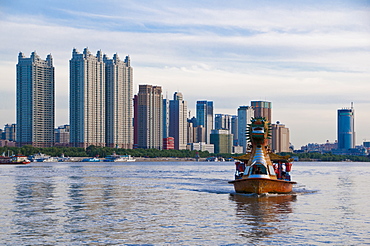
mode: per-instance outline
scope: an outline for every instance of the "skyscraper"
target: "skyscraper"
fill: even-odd
[[[338,140],[338,149],[349,150],[347,149],[354,148],[355,146],[355,142],[354,121],[354,110],[352,105],[351,108],[348,108],[338,109],[338,118],[337,122],[338,126],[337,128]]]
[[[210,143],[214,145],[214,153],[232,153],[232,152],[233,142],[232,144],[233,139],[232,134],[230,134],[229,130],[220,129],[216,129],[211,131],[210,139]]]
[[[163,113],[162,110],[163,102],[162,89],[160,86],[144,85],[139,85],[139,90],[138,94],[134,98],[134,119],[135,117],[134,126],[134,131],[135,147],[147,149],[151,148],[162,149],[163,141],[163,121],[162,117]]]
[[[196,106],[196,114],[197,122],[198,126],[202,125],[205,129],[206,133],[206,143],[210,144],[210,137],[211,131],[213,128],[213,101],[197,101]]]
[[[51,147],[54,143],[54,130],[55,108],[55,86],[53,60],[50,54],[47,56],[46,60],[42,60],[34,51],[29,58],[26,58],[23,53],[20,52],[18,57],[17,72],[17,94],[16,98],[17,104],[17,146],[32,145],[35,147]]]
[[[271,124],[272,120],[272,103],[267,101],[251,101],[251,106],[253,107],[254,111],[254,117],[263,117],[267,119]]]
[[[231,115],[225,114],[215,114],[215,127],[214,127],[216,130],[221,129],[227,130],[231,130]]]
[[[277,124],[271,124],[272,136],[272,145],[271,147],[273,152],[277,153],[284,152],[291,152],[290,147],[290,141],[289,128],[286,128],[284,124],[281,124],[279,121],[275,123]]]
[[[16,124],[6,124],[4,128],[4,133],[3,131],[4,137],[3,139],[12,141],[16,142]]]
[[[246,152],[247,146],[246,131],[249,123],[250,124],[251,122],[251,118],[254,117],[254,111],[252,107],[248,106],[240,106],[238,109],[238,140],[239,146],[242,146],[243,148],[243,152]]]
[[[169,133],[170,115],[170,100],[166,98],[167,99],[163,99],[162,114],[163,112],[163,138],[165,138],[169,137]]]
[[[234,115],[232,115],[231,122],[231,134],[233,134],[233,144],[234,146],[238,146],[239,145],[238,142],[238,116]]]
[[[183,96],[181,92],[176,92],[175,91],[173,100],[170,100],[170,104],[169,106],[170,110],[169,125],[169,135],[174,138],[175,149],[179,150],[186,149],[187,141],[187,102],[183,100]]]
[[[130,57],[127,55],[124,61],[120,60],[117,54],[114,54],[113,59],[109,59],[106,55],[103,56],[103,60],[105,64],[106,102],[106,111],[105,109],[106,117],[106,146],[111,147],[116,147],[130,149],[133,147],[132,107],[133,87],[133,69],[130,64]]]
[[[102,57],[101,51],[98,51],[96,56],[92,55],[86,47],[81,55],[76,49],[73,49],[72,58],[70,61],[70,142],[72,146],[85,148],[91,145],[100,146],[105,146],[105,125],[106,121],[105,110],[106,103],[105,102],[105,66]]]

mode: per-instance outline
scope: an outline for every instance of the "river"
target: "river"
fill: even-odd
[[[311,162],[297,162],[293,164],[292,180],[298,182],[291,195],[274,195],[260,196],[236,194],[232,186],[226,182],[233,178],[234,166],[232,162],[215,163],[205,162],[144,162],[122,163],[78,163],[33,163],[22,166],[0,166],[1,189],[0,194],[1,207],[0,212],[0,241],[2,245],[366,245],[370,245],[370,163],[343,162],[339,163]]]

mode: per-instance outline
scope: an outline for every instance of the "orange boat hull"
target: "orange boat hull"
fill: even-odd
[[[240,179],[228,182],[234,184],[235,191],[238,193],[254,193],[258,194],[269,193],[290,193],[292,190],[293,186],[296,182],[289,181],[283,180],[272,179],[262,178],[249,178],[245,179]]]

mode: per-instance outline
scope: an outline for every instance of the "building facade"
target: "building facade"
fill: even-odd
[[[254,110],[252,107],[248,106],[240,106],[238,109],[238,140],[239,146],[242,146],[243,148],[243,152],[245,153],[247,149],[248,145],[246,134],[247,128],[248,126],[251,122],[252,117],[254,117]]]
[[[213,101],[197,101],[196,106],[196,110],[197,126],[198,126],[202,125],[205,129],[206,133],[206,137],[205,141],[206,143],[210,143],[210,137],[211,131],[213,128],[213,121],[214,117],[213,110]]]
[[[238,116],[234,115],[232,115],[231,122],[231,134],[233,134],[233,145],[235,146],[239,146],[238,139],[239,135],[238,137]]]
[[[280,122],[275,123],[277,124],[271,124],[272,136],[272,145],[271,147],[273,152],[276,153],[287,152],[291,152],[290,145],[290,139],[289,128],[286,128],[284,124],[280,124]]]
[[[231,117],[233,116],[226,114],[215,114],[215,118],[214,123],[215,127],[213,128],[217,130],[220,129],[227,130],[231,130]]]
[[[353,107],[349,108],[338,109],[337,114],[338,112],[337,119],[337,129],[338,145],[338,149],[349,150],[347,149],[354,148],[355,146],[355,142],[354,121],[354,111]]]
[[[179,92],[175,92],[173,100],[170,100],[169,109],[170,114],[169,115],[169,136],[174,138],[175,149],[180,150],[186,149],[187,143],[187,102],[183,100],[183,95]]]
[[[30,57],[26,58],[23,53],[19,53],[18,59],[18,63],[16,67],[17,73],[17,90],[16,94],[17,122],[17,146],[30,145],[37,147],[51,147],[54,143],[54,130],[55,108],[55,88],[54,69],[52,56],[49,54],[44,61],[33,51]]]
[[[229,130],[223,130],[217,129],[219,130],[213,130],[211,131],[210,140],[211,144],[215,145],[214,146],[214,153],[232,153],[233,149],[233,139],[232,134],[229,133]]]
[[[55,136],[55,145],[58,146],[69,146],[70,136],[70,126],[68,125],[64,125],[60,126],[54,130]]]
[[[4,128],[2,139],[11,141],[16,142],[16,124],[6,124]]]
[[[102,56],[101,51],[98,51],[96,56],[92,55],[86,47],[82,53],[80,53],[74,48],[70,62],[70,142],[72,147],[81,147],[86,148],[91,145],[98,146],[105,146],[105,125],[106,121],[105,110],[105,68]]]
[[[193,151],[193,150],[204,151],[208,151],[210,153],[214,153],[214,145],[212,144],[207,144],[204,142],[198,142],[196,143],[188,143],[187,149]]]
[[[134,144],[136,148],[151,149],[149,148],[162,149],[163,147],[163,114],[162,110],[163,104],[162,88],[160,86],[144,85],[139,85],[139,92],[134,98],[134,137],[135,141]]]
[[[166,98],[167,99],[163,99],[162,114],[164,115],[162,116],[163,122],[163,138],[167,138],[169,137],[170,119],[170,100]]]
[[[106,119],[105,127],[106,133],[105,140],[106,138],[106,146],[116,148],[133,149],[133,128],[132,124],[133,110],[133,105],[132,101],[133,95],[133,69],[130,64],[130,57],[127,55],[124,61],[120,60],[117,54],[114,54],[113,59],[109,59],[106,55],[103,56],[103,60],[105,65],[106,103],[105,115]]]
[[[168,138],[163,138],[163,148],[164,150],[175,149],[175,145],[174,138],[172,137],[166,137]]]
[[[254,110],[254,117],[263,117],[267,119],[271,124],[272,120],[272,103],[267,101],[251,101],[251,105]]]

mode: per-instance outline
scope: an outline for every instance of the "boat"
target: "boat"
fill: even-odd
[[[99,159],[95,157],[91,158],[88,158],[82,159],[81,163],[82,162],[100,162],[100,159]]]
[[[205,160],[208,162],[223,162],[226,160],[222,157],[209,157]]]
[[[30,157],[31,162],[56,162],[57,160],[57,158],[52,157],[49,155],[47,155],[42,153],[39,153],[35,154],[31,156]]]
[[[130,155],[117,155],[116,153],[112,153],[114,154],[107,156],[104,160],[104,162],[132,162],[137,161]]]
[[[270,123],[263,117],[251,118],[251,124],[248,124],[247,135],[248,139],[251,143],[250,152],[236,158],[236,165],[235,180],[228,182],[234,185],[235,192],[240,193],[253,193],[257,194],[272,193],[284,194],[292,192],[293,184],[297,184],[291,180],[290,172],[292,165],[290,156],[280,156],[269,151],[268,144],[268,140],[270,137]]]
[[[65,157],[63,153],[61,156],[62,157],[57,158],[57,161],[60,162],[70,162],[74,161],[74,159],[70,157]]]
[[[7,156],[3,155],[4,156],[0,156],[0,164],[2,165],[6,164],[10,165],[23,164],[29,164],[31,162],[26,156],[20,155]]]

